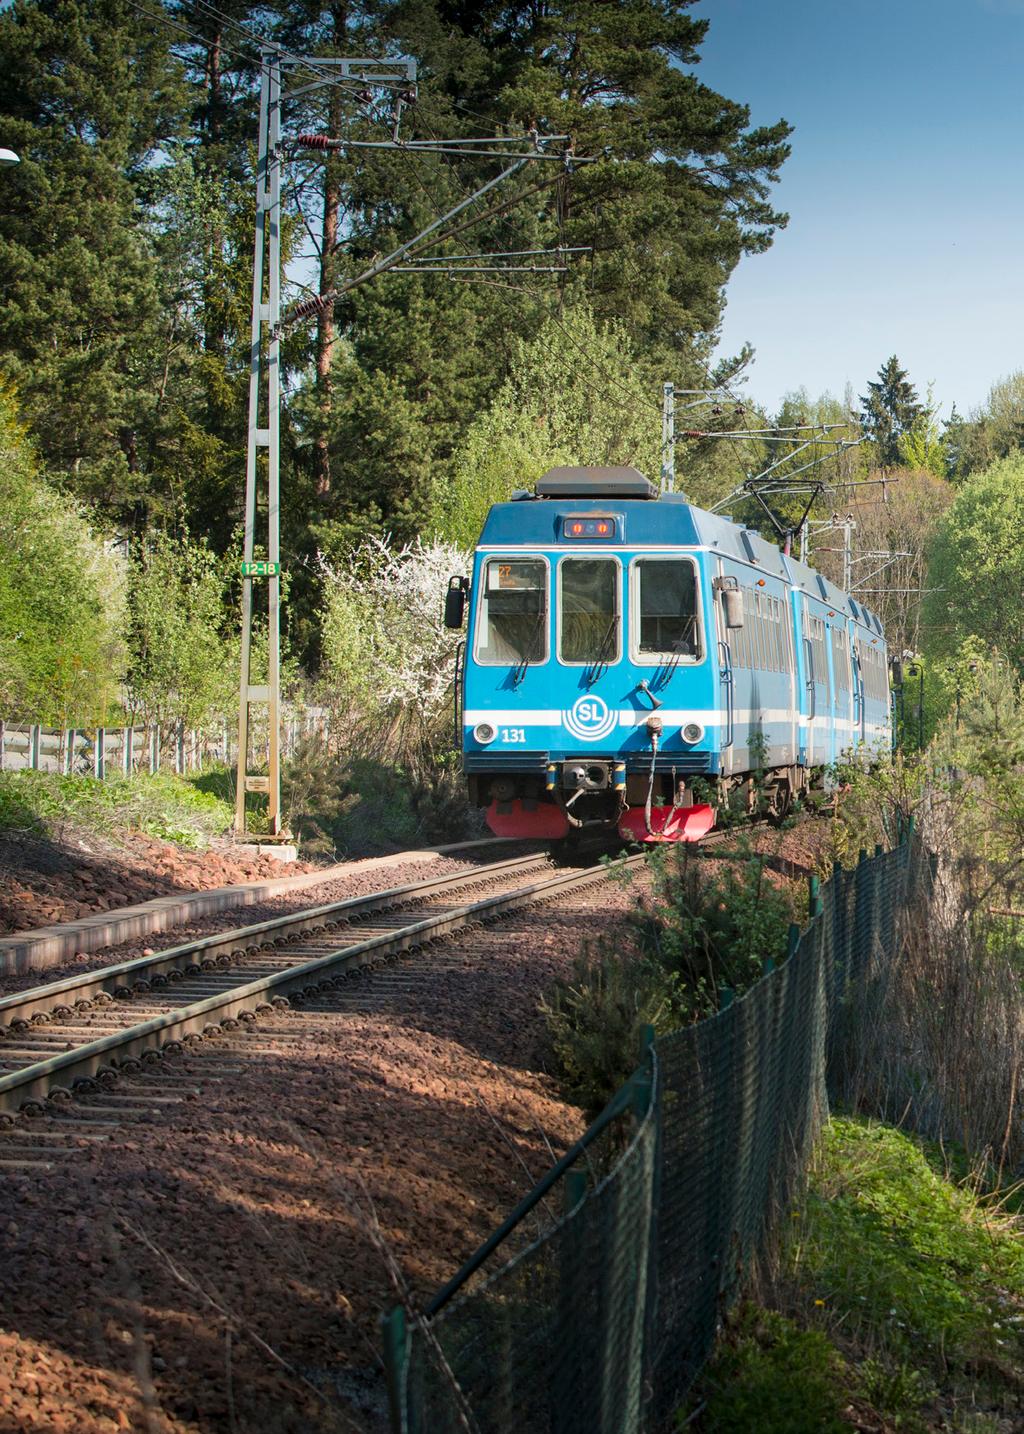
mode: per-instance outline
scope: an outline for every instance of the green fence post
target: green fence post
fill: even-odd
[[[568,1216],[585,1196],[587,1187],[587,1172],[582,1170],[572,1170],[566,1173],[564,1181],[563,1206],[563,1213]]]
[[[733,1002],[735,994],[733,989],[729,987],[721,987],[719,991],[720,1002],[719,1007],[720,1012],[726,1010]]]
[[[383,1351],[392,1434],[404,1434],[404,1409],[403,1386],[408,1353],[408,1335],[405,1312],[401,1306],[395,1306],[388,1315],[381,1316]]]
[[[655,1032],[653,1025],[645,1024],[640,1031],[639,1067],[632,1079],[632,1107],[635,1118],[639,1121],[646,1115],[652,1090],[652,1071],[649,1053],[654,1044]]]
[[[869,919],[869,902],[866,888],[870,875],[867,863],[867,851],[862,848],[859,853],[858,863],[854,878],[853,957],[851,977],[858,980],[864,976],[871,939],[866,931],[866,925]]]
[[[800,943],[801,931],[799,925],[795,923],[791,923],[788,928],[787,943],[787,960],[790,960],[796,953]]]
[[[597,1380],[594,1345],[600,1343],[595,1323],[599,1315],[588,1295],[585,1265],[585,1224],[588,1214],[585,1200],[588,1188],[587,1170],[571,1169],[563,1177],[563,1217],[573,1216],[562,1228],[557,1255],[559,1261],[556,1317],[557,1345],[552,1349],[548,1402],[552,1413],[553,1427],[571,1434],[583,1434],[590,1422],[590,1403]],[[582,1382],[572,1377],[572,1363],[567,1353],[575,1349],[579,1358],[581,1348],[585,1371]],[[503,1373],[508,1381],[514,1377],[506,1355]]]
[[[808,879],[808,919],[812,920],[823,913],[824,903],[820,893],[820,879],[815,875],[810,875]]]

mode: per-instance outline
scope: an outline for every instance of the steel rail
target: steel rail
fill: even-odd
[[[239,1020],[254,1020],[258,1014],[289,1005],[295,995],[309,997],[343,982],[350,972],[406,950],[422,947],[452,934],[571,889],[606,880],[611,872],[643,862],[642,854],[615,863],[560,873],[509,892],[501,893],[413,922],[396,932],[385,933],[194,1002],[0,1077],[0,1122],[9,1122],[18,1111],[37,1114],[45,1100],[62,1101],[72,1099],[72,1087],[76,1082],[115,1078],[120,1071],[134,1072],[145,1058],[156,1059],[162,1050],[179,1047],[182,1042],[232,1029]]]
[[[535,853],[379,891],[301,910],[239,928],[233,928],[143,956],[76,975],[0,999],[0,1048],[2,1052],[4,1029],[16,1031],[29,1024],[42,1024],[51,1013],[70,1014],[72,1005],[81,1009],[95,1002],[97,996],[124,997],[148,991],[151,980],[176,974],[191,975],[230,963],[226,958],[256,954],[261,948],[281,944],[308,931],[337,926],[352,919],[413,902],[423,897],[549,862],[547,853]]]

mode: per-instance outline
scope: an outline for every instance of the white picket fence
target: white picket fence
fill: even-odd
[[[153,773],[167,769],[179,774],[198,772],[213,764],[231,765],[237,753],[237,730],[225,723],[211,730],[188,729],[181,723],[152,726],[89,729],[60,729],[0,720],[0,771],[33,770],[93,776],[101,779],[114,774]],[[326,743],[329,732],[329,712],[322,708],[307,708],[286,714],[282,726],[282,757],[290,756],[301,741],[311,738]]]

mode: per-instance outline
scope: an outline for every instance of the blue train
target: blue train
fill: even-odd
[[[492,506],[477,548],[472,579],[452,578],[446,603],[445,624],[460,628],[469,598],[469,631],[460,653],[457,706],[469,792],[496,835],[560,839],[587,828],[608,828],[639,842],[697,840],[712,827],[719,804],[755,804],[755,771],[770,812],[780,817],[829,765],[854,753],[866,761],[892,743],[886,643],[879,619],[852,597],[746,528],[692,506],[679,494],[663,494],[631,468],[555,468],[510,501]]]

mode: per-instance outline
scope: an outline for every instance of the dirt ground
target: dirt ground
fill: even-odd
[[[582,1129],[582,1114],[559,1099],[545,1066],[537,999],[595,926],[593,903],[582,892],[370,976],[321,1007],[275,1017],[249,1037],[222,1037],[92,1099],[91,1117],[119,1123],[87,1130],[110,1137],[74,1148],[51,1169],[3,1173],[5,1215],[0,1226],[0,1431],[262,1431],[381,1430],[386,1426],[377,1319],[396,1299],[392,1268],[420,1299],[444,1281]],[[601,927],[621,919],[629,896],[603,887]],[[155,1091],[175,1104],[149,1104]]]
[[[583,1128],[583,1114],[560,1099],[550,1076],[538,1000],[589,937],[621,929],[632,894],[609,883],[596,916],[593,894],[577,893],[383,970],[301,1011],[276,1014],[248,1036],[221,1036],[78,1104],[65,1119],[22,1123],[1,1141],[7,1154],[21,1142],[31,1159],[74,1119],[75,1139],[62,1138],[51,1169],[4,1167],[0,1176],[0,1433],[139,1430],[147,1434],[285,1434],[341,1430],[380,1434],[387,1428],[378,1321],[405,1281],[417,1303],[445,1281]],[[756,841],[804,875],[821,838],[765,832]]]
[[[215,843],[206,851],[193,851],[134,832],[117,843],[100,837],[69,836],[60,842],[26,835],[0,838],[0,934],[20,932],[185,891],[195,891],[316,870],[309,862],[284,866],[271,855],[238,856],[227,842]]]

